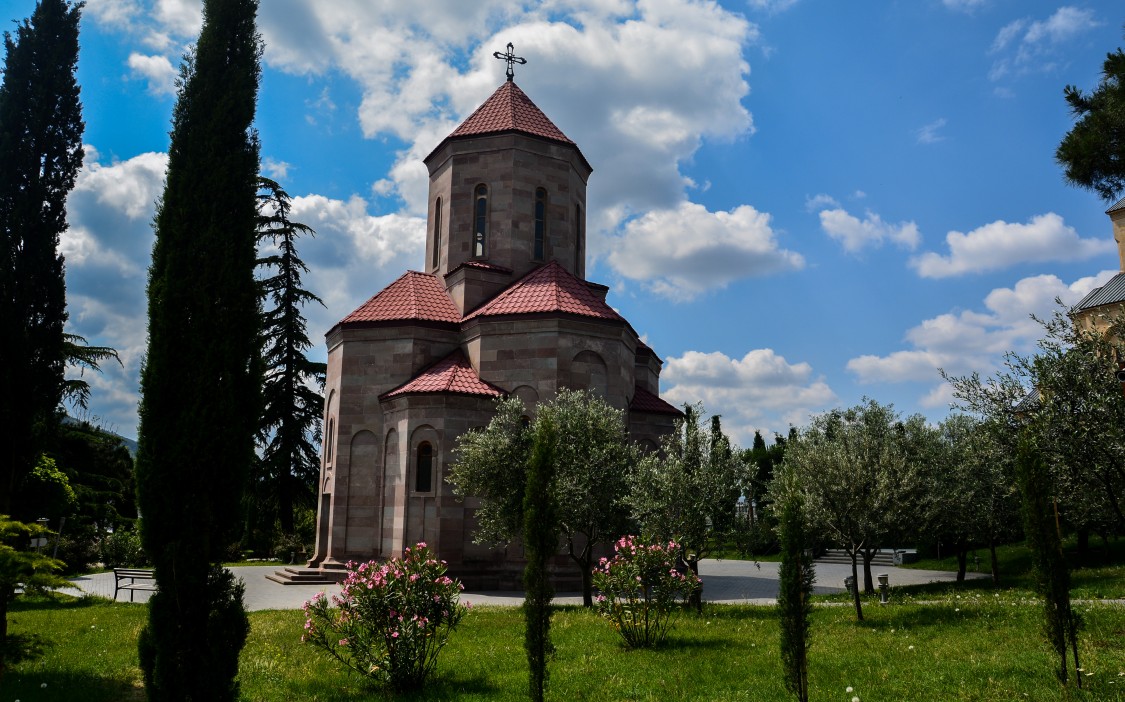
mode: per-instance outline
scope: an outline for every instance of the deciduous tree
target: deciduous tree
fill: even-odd
[[[539,422],[551,421],[557,428],[559,438],[552,491],[558,511],[559,536],[582,575],[584,605],[592,606],[591,571],[595,546],[623,534],[628,511],[624,501],[627,486],[626,477],[636,457],[636,448],[628,441],[623,413],[587,392],[563,389],[553,400],[537,406],[535,420],[524,426],[525,409],[518,397],[499,401],[495,417],[483,431],[463,433],[458,440],[458,460],[450,472],[449,480],[458,495],[482,498],[476,513],[478,527],[474,537],[480,543],[507,544],[522,533],[523,488],[533,434]]]
[[[153,560],[158,590],[149,601],[149,620],[139,639],[140,661],[149,700],[236,700],[238,657],[250,627],[242,604],[242,588],[221,565],[225,550],[238,539],[243,495],[261,414],[260,310],[255,279],[259,145],[253,126],[260,69],[261,44],[256,29],[257,0],[204,0],[202,29],[196,46],[184,59],[174,112],[165,190],[155,218],[156,239],[149,275],[149,345],[142,375],[137,480],[143,544]]]

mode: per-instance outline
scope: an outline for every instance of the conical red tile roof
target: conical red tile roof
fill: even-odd
[[[574,144],[531,100],[513,81],[506,81],[472,114],[455,130],[450,134],[449,138],[480,135],[510,131],[516,131],[570,144]]]
[[[591,291],[585,283],[568,272],[556,261],[552,261],[536,269],[506,289],[465,317],[465,321],[478,317],[520,314],[560,312],[608,320],[625,321],[622,317]]]
[[[428,321],[458,323],[462,317],[436,276],[414,271],[408,271],[343,319],[340,323],[390,321]]]
[[[630,404],[630,410],[634,411],[664,414],[671,414],[679,416],[683,414],[679,409],[662,399],[658,396],[636,385],[634,396]]]
[[[446,393],[492,397],[502,396],[506,393],[498,387],[481,380],[461,350],[458,349],[422,372],[410,381],[382,395],[381,400],[408,394],[427,393]]]

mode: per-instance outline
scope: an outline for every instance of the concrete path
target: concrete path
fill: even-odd
[[[724,603],[774,604],[777,595],[779,562],[763,562],[758,566],[749,561],[705,559],[701,562],[700,572],[704,582],[704,601]],[[268,580],[264,577],[281,566],[240,566],[229,569],[238,577],[242,578],[246,586],[245,601],[248,610],[299,609],[306,600],[319,592],[339,593],[338,585],[282,585]],[[933,582],[950,582],[955,580],[955,573],[887,567],[875,567],[872,574],[887,573],[892,587]],[[851,575],[850,564],[817,564],[815,592],[819,594],[843,592],[844,578]],[[111,571],[72,579],[82,593],[114,598],[114,578]],[[477,605],[519,606],[523,600],[523,592],[465,592],[461,600]],[[554,601],[561,604],[581,604],[581,593],[560,593]],[[138,591],[133,593],[133,602],[145,602],[150,592]],[[118,593],[118,601],[129,601],[129,592]],[[979,573],[970,573],[967,577],[988,577]]]

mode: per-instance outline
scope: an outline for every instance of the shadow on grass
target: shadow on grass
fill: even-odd
[[[79,698],[85,702],[142,702],[145,698],[143,688],[128,681],[116,678],[91,674],[77,674],[55,671],[23,673],[14,670],[4,677],[4,698],[32,700],[39,702],[70,702]]]
[[[105,598],[91,597],[74,597],[70,595],[56,593],[50,596],[34,595],[19,596],[9,605],[9,614],[23,612],[48,610],[65,611],[87,608],[111,602]]]
[[[289,686],[290,699],[327,699],[336,702],[357,702],[376,699],[397,700],[453,700],[465,695],[484,696],[493,695],[499,692],[500,688],[492,684],[484,676],[437,676],[429,678],[422,689],[395,693],[392,689],[374,683],[357,685],[354,691],[333,690],[331,696],[326,697],[326,691],[322,684],[312,680]]]

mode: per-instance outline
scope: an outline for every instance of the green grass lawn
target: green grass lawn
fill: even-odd
[[[1039,635],[1041,609],[1025,591],[988,592],[965,590],[931,605],[900,593],[894,605],[867,604],[862,624],[847,606],[823,606],[816,609],[810,658],[811,700],[847,701],[856,694],[865,702],[880,700],[1125,700],[1125,606],[1096,603],[1080,605],[1087,625],[1081,636],[1085,691],[1062,691],[1053,675],[1053,661]],[[551,665],[550,699],[561,700],[789,700],[781,683],[776,614],[770,607],[708,605],[703,616],[683,614],[665,647],[652,651],[624,651],[608,623],[579,608],[562,608],[555,616],[552,632],[558,654]],[[111,701],[143,699],[136,657],[136,636],[146,617],[146,606],[93,599],[19,602],[10,617],[13,634],[38,636],[42,649],[40,657],[18,663],[0,684],[0,702]],[[252,631],[240,665],[245,700],[357,701],[383,698],[381,694],[300,640],[302,614],[297,611],[251,612]],[[400,697],[411,700],[525,700],[526,678],[521,612],[516,608],[481,608],[471,611],[442,654],[437,672],[426,692]]]

